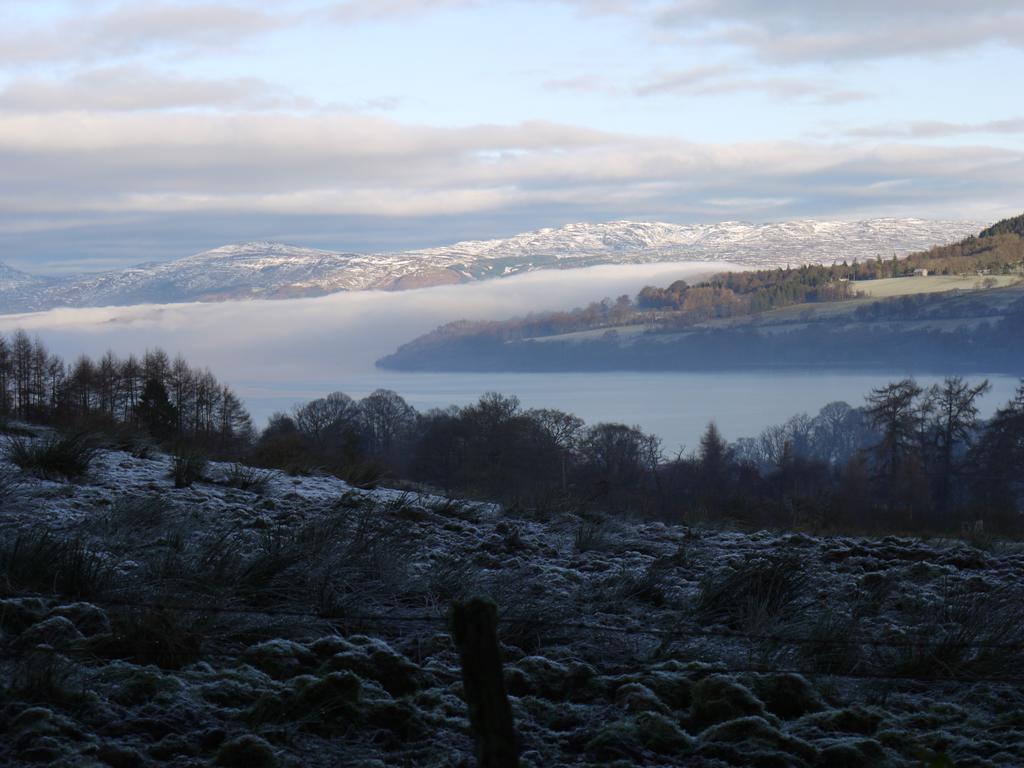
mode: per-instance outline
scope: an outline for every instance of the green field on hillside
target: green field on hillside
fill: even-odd
[[[980,276],[931,276],[903,277],[856,281],[854,285],[856,290],[873,298],[888,298],[905,295],[928,293],[937,293],[954,290],[977,290],[987,288],[1005,287],[1021,281],[1021,275]]]

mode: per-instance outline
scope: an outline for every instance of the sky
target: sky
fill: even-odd
[[[682,223],[894,216],[994,220],[1024,209],[1024,108],[1017,92],[1024,69],[1024,4],[1018,0],[776,0],[278,0],[110,2],[106,0],[0,0],[0,261],[37,273],[88,271],[179,257],[230,242],[265,239],[347,251],[386,251],[507,235],[544,226],[628,218]]]

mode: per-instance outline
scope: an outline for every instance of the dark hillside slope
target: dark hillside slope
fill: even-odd
[[[979,238],[986,238],[1003,234],[1014,234],[1020,237],[1024,237],[1024,214],[1002,220],[980,232]]]

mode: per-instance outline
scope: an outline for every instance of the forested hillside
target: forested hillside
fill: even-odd
[[[1024,214],[1018,216],[1002,220],[991,226],[983,230],[979,235],[979,239],[984,239],[993,237],[999,235],[1014,234],[1020,237],[1024,237]]]
[[[909,347],[913,364],[935,372],[981,370],[1020,372],[1024,360],[1001,347],[1000,332],[1014,350],[1017,338],[1010,334],[1024,308],[1015,289],[991,290],[1024,279],[1024,237],[1017,233],[1024,216],[998,223],[976,237],[897,259],[723,273],[691,286],[682,280],[665,287],[645,286],[634,299],[624,295],[570,311],[531,315],[506,321],[450,323],[401,347],[378,363],[384,367],[417,370],[701,370],[768,365],[885,367],[909,361],[901,350]],[[760,325],[777,319],[779,311],[791,307],[812,309],[843,303],[844,311],[808,315],[773,332],[767,341]],[[938,295],[913,295],[916,290],[943,276],[958,276],[957,288]],[[885,280],[906,294],[897,298],[868,297],[873,284]],[[535,345],[531,340],[604,329],[615,331],[605,339],[596,334]],[[933,277],[910,277],[922,269]],[[882,328],[877,321],[897,322]],[[962,296],[965,287],[973,298]]]

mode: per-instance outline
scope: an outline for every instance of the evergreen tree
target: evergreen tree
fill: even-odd
[[[165,440],[175,435],[178,423],[178,411],[170,401],[166,386],[160,381],[156,379],[148,379],[144,386],[138,407],[138,415],[140,423],[151,435],[159,440]]]

